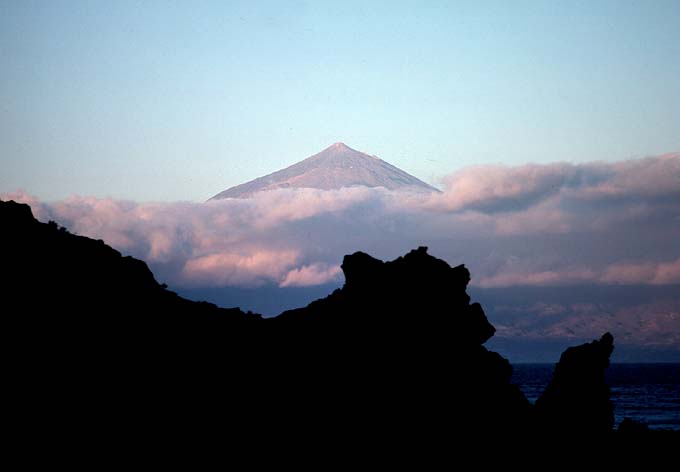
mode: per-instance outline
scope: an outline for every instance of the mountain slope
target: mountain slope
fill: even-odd
[[[230,198],[246,198],[258,192],[286,188],[312,188],[328,190],[354,186],[383,187],[392,190],[405,190],[419,192],[438,192],[440,191],[413,176],[378,158],[352,149],[343,143],[336,143],[319,153],[286,168],[243,184],[232,187],[214,196],[211,200]]]

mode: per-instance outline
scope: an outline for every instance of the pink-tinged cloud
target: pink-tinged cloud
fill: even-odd
[[[544,165],[532,164],[516,167],[488,165],[472,167],[459,171],[444,179],[445,193],[433,195],[427,205],[436,210],[455,211],[469,209],[490,212],[520,210],[559,192],[562,187],[574,172],[573,166],[562,163]]]
[[[653,284],[657,285],[666,284],[680,284],[680,258],[674,261],[655,263],[626,263],[614,264],[608,267],[604,272],[601,281],[606,283],[625,284]]]
[[[298,253],[294,251],[276,251],[258,250],[251,253],[243,254],[225,252],[198,257],[187,261],[182,272],[183,277],[192,284],[200,283],[205,286],[258,286],[269,280],[278,280],[298,259]]]
[[[239,208],[239,217],[262,230],[287,222],[297,221],[312,217],[320,213],[335,212],[343,211],[361,202],[375,197],[382,190],[363,187],[352,187],[333,190],[324,190],[308,188],[296,189],[281,189],[274,191],[261,192],[248,199],[231,199],[227,201],[208,201],[206,205],[218,206],[226,204],[233,208]]]
[[[285,276],[278,286],[283,287],[295,287],[320,285],[328,283],[338,279],[341,273],[341,269],[339,265],[329,266],[322,264],[313,264],[290,270]]]
[[[578,167],[580,177],[586,179],[574,187],[574,196],[586,199],[617,198],[656,197],[667,195],[677,195],[680,191],[680,152],[656,157],[651,157],[614,163],[585,164]]]
[[[597,279],[597,275],[595,271],[589,268],[561,268],[561,269],[532,272],[513,272],[515,271],[502,272],[489,276],[482,277],[475,281],[473,279],[473,284],[485,288],[492,288],[516,286],[537,286],[570,285],[588,283],[592,282]]]
[[[652,283],[659,284],[680,284],[680,257],[678,260],[671,262],[666,263],[662,263],[657,266],[657,270],[654,278]]]
[[[616,263],[598,269],[581,267],[582,268],[561,268],[554,270],[539,270],[531,271],[524,268],[503,267],[494,275],[482,277],[475,281],[473,279],[473,284],[486,288],[509,287],[514,286],[545,286],[587,284],[597,283],[605,284],[642,285],[654,285],[680,284],[680,259],[668,262]]]
[[[563,210],[560,206],[560,202],[559,198],[552,197],[545,200],[520,212],[506,213],[500,213],[494,216],[495,230],[496,234],[504,236],[516,236],[542,234],[546,235],[553,234],[566,234],[573,230],[579,223],[570,212]]]
[[[147,261],[160,280],[174,286],[248,286],[268,284],[290,287],[340,281],[337,267],[344,255],[359,250],[390,260],[420,245],[430,246],[430,253],[454,264],[466,263],[472,274],[472,283],[486,287],[526,285],[564,285],[584,283],[628,284],[680,284],[680,153],[663,156],[612,163],[527,165],[514,167],[480,166],[461,170],[446,178],[445,192],[429,196],[391,192],[381,189],[354,187],[337,190],[285,189],[266,192],[247,199],[231,199],[201,203],[144,203],[87,197],[74,197],[48,204],[20,191],[0,197],[29,203],[40,220],[54,220],[79,234],[103,240],[120,251]]]

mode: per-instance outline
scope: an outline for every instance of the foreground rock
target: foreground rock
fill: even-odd
[[[464,266],[453,267],[429,255],[423,246],[389,263],[360,252],[345,257],[342,266],[347,283],[327,297],[269,320],[246,312],[185,300],[158,284],[144,262],[120,254],[100,241],[73,235],[53,223],[38,223],[26,205],[0,201],[2,276],[2,312],[9,337],[12,393],[33,406],[23,412],[22,421],[114,424],[149,421],[156,425],[209,423],[229,431],[285,435],[292,426],[308,435],[349,430],[365,439],[381,435],[412,437],[426,434],[531,430],[535,428],[603,431],[611,429],[611,405],[603,375],[612,347],[612,336],[565,352],[550,386],[534,410],[511,380],[512,368],[506,359],[482,345],[495,333],[479,304],[471,303],[466,288],[471,276]]]
[[[276,359],[277,369],[295,377],[308,375],[309,371],[299,365],[321,360],[324,367],[315,372],[319,398],[342,398],[339,408],[340,417],[398,428],[432,425],[469,430],[512,429],[527,415],[529,404],[517,387],[510,384],[511,367],[507,360],[482,346],[495,333],[479,304],[471,303],[465,289],[471,277],[463,265],[452,268],[446,263],[427,254],[426,248],[421,247],[391,262],[383,262],[359,252],[345,257],[342,266],[346,279],[344,287],[304,308],[286,312],[272,320],[270,327],[294,342]]]
[[[562,355],[559,362],[556,366],[553,378],[543,394],[536,402],[536,413],[541,427],[546,429],[575,432],[579,431],[595,433],[612,431],[614,423],[614,408],[610,398],[610,391],[605,379],[606,369],[609,365],[609,358],[614,348],[612,334],[606,333],[598,340],[576,347],[568,348]]]

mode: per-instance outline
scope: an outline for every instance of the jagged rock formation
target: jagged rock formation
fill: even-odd
[[[605,372],[609,364],[609,359],[614,347],[611,333],[605,333],[600,339],[577,347],[568,348],[562,355],[559,362],[556,366],[553,378],[543,394],[536,402],[536,412],[541,428],[559,431],[588,432],[594,433],[611,431],[614,424],[614,409],[610,397],[610,392],[605,380]]]
[[[35,221],[28,206],[0,201],[0,255],[3,261],[1,310],[10,338],[10,380],[17,398],[32,404],[21,420],[60,423],[96,420],[111,425],[143,418],[163,425],[171,414],[173,424],[192,423],[198,418],[238,432],[285,434],[292,424],[311,435],[349,430],[357,437],[433,435],[445,431],[514,431],[540,428],[610,430],[611,406],[602,376],[612,349],[611,336],[605,335],[600,341],[566,351],[556,371],[555,379],[534,412],[524,396],[510,381],[511,367],[507,360],[482,346],[495,333],[479,304],[471,303],[465,289],[471,277],[465,266],[452,267],[420,248],[387,263],[360,252],[344,257],[345,286],[327,297],[271,319],[183,299],[156,282],[145,263],[118,253],[100,241],[73,235],[54,223],[46,224]]]
[[[211,200],[230,198],[246,198],[263,191],[287,188],[311,188],[327,190],[356,186],[375,187],[383,187],[390,190],[426,193],[437,193],[439,190],[379,158],[355,150],[342,143],[335,143],[321,152],[279,171],[230,188],[215,195]]]
[[[346,280],[345,285],[326,298],[312,303],[308,307],[286,312],[272,320],[272,327],[295,340],[291,347],[306,346],[301,358],[315,356],[327,366],[318,375],[327,396],[341,395],[345,400],[340,417],[398,428],[404,425],[418,429],[435,424],[447,428],[453,426],[468,430],[513,429],[527,413],[529,404],[517,387],[510,384],[511,367],[508,361],[481,345],[495,333],[479,304],[471,304],[465,289],[471,277],[463,265],[452,268],[445,262],[427,254],[426,248],[421,247],[391,262],[382,262],[361,252],[345,257],[342,266]],[[284,353],[285,364],[290,365]]]

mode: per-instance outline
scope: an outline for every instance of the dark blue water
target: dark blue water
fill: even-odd
[[[617,426],[626,417],[646,423],[650,428],[680,430],[680,364],[659,363],[657,364],[613,364],[608,368],[607,381],[611,389],[615,410],[615,422]],[[554,368],[554,364],[514,364],[513,383],[517,383],[532,404],[542,393],[551,378]]]

